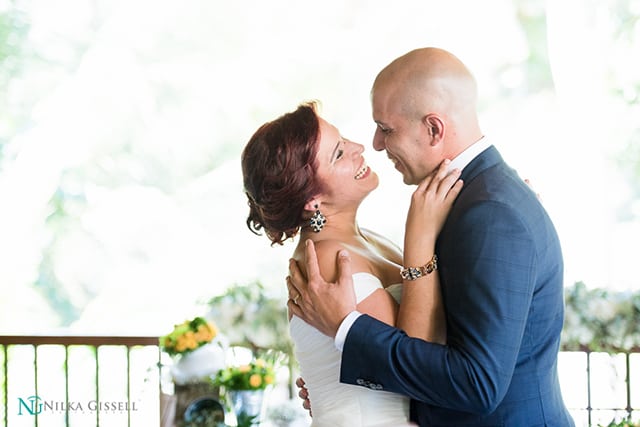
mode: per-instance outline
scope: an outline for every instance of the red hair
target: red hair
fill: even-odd
[[[245,147],[241,156],[244,188],[250,210],[246,223],[249,229],[257,235],[262,228],[273,244],[282,244],[286,239],[293,238],[308,221],[304,216],[306,202],[323,191],[322,186],[316,177],[318,143],[320,135],[320,126],[315,102],[300,104],[297,109],[261,126],[253,135]]]

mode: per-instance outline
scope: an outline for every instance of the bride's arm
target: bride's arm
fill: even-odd
[[[435,176],[426,177],[413,194],[406,223],[403,267],[421,267],[430,265],[433,270],[429,273],[423,272],[422,276],[413,280],[404,280],[401,302],[396,325],[410,336],[442,344],[446,344],[446,325],[435,251],[435,241],[454,201],[462,187],[462,181],[457,179],[460,172],[456,170],[448,175],[446,169],[447,163],[443,163]]]
[[[375,318],[392,326],[395,325],[396,318],[398,311],[398,306],[392,296],[384,289],[381,288],[374,291],[360,302],[356,305],[359,312],[368,314]]]
[[[426,341],[442,344],[446,344],[446,327],[445,314],[440,289],[439,277],[436,271],[413,281],[404,281],[402,297],[397,320],[397,327],[405,331],[409,336],[422,339]]]

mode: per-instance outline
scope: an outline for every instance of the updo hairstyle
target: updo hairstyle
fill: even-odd
[[[259,235],[262,228],[273,244],[282,244],[286,239],[293,238],[308,221],[305,217],[305,203],[322,192],[322,186],[316,177],[318,142],[321,134],[316,102],[309,102],[299,105],[297,109],[261,126],[252,136],[243,151],[241,158],[244,188],[250,210],[246,223],[251,232]]]

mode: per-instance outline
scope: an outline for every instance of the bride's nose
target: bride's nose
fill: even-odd
[[[353,148],[352,148],[354,156],[360,156],[364,151],[364,145],[351,141],[349,141]]]

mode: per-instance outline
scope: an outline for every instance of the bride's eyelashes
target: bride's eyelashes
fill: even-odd
[[[334,149],[334,153],[333,162],[334,162],[340,159],[344,156],[344,148],[342,148],[345,144],[344,140],[339,140],[335,150]]]

